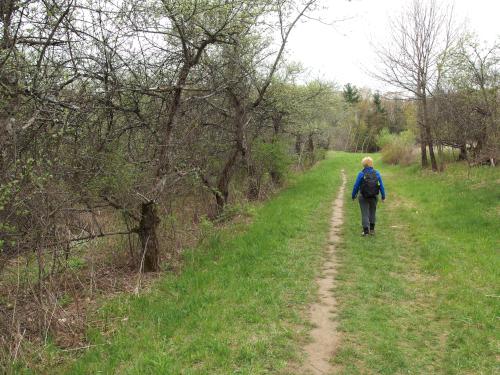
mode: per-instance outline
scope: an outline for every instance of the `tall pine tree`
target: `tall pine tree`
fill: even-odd
[[[344,98],[347,103],[351,104],[355,104],[359,102],[360,101],[360,97],[358,89],[354,86],[349,83],[344,86],[343,95]]]

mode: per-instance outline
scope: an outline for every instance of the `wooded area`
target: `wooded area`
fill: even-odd
[[[459,158],[473,164],[497,164],[500,135],[498,123],[500,64],[499,44],[484,46],[471,34],[459,34],[451,21],[451,11],[415,1],[401,19],[395,20],[393,45],[379,51],[384,67],[379,76],[407,93],[380,93],[349,85],[340,87],[334,83],[304,79],[302,67],[286,59],[286,47],[295,27],[320,6],[316,0],[202,0],[198,1],[154,0],[1,0],[0,11],[0,267],[2,291],[0,301],[2,360],[10,363],[22,355],[22,341],[44,342],[53,334],[56,344],[69,348],[81,344],[88,302],[100,291],[138,290],[142,273],[173,269],[181,250],[198,242],[206,229],[239,213],[240,202],[264,199],[285,184],[288,172],[311,167],[330,149],[358,152],[398,149],[392,163],[411,163],[415,145],[420,143],[422,167],[428,166],[427,151],[433,171],[444,168],[434,153],[450,148],[459,150]]]
[[[427,167],[428,163],[427,150],[433,171],[438,170],[438,164],[434,151],[436,145],[440,151],[445,146],[461,149],[461,159],[472,159],[476,162],[488,161],[493,167],[498,156],[499,133],[498,126],[498,103],[500,45],[498,40],[492,45],[483,45],[473,34],[463,30],[463,25],[456,22],[452,6],[444,6],[435,0],[425,2],[413,1],[401,15],[392,21],[392,41],[386,46],[378,46],[378,52],[382,68],[377,75],[380,79],[410,94],[411,98],[415,100],[422,167]]]
[[[109,269],[124,268],[125,279],[132,270],[140,272],[159,271],[162,259],[174,259],[178,250],[194,242],[199,224],[221,218],[228,204],[242,198],[259,199],[281,185],[292,161],[305,168],[321,157],[317,148],[324,135],[323,114],[315,111],[318,102],[326,109],[331,91],[327,85],[315,82],[305,86],[294,84],[298,70],[284,63],[285,46],[295,25],[315,7],[315,1],[122,1],[8,1],[1,2],[2,35],[0,55],[1,79],[1,186],[0,195],[1,267],[7,281],[7,308],[3,307],[2,339],[15,359],[22,338],[47,340],[48,331],[71,330],[72,319],[66,317],[61,299],[66,298],[74,302],[100,288]],[[89,268],[84,251],[94,260]],[[106,248],[115,246],[115,256]]]

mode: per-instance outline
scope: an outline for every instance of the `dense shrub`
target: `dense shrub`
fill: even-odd
[[[382,158],[383,161],[390,164],[395,164],[408,165],[415,161],[416,156],[415,143],[415,136],[411,131],[407,130],[398,134],[391,133],[386,129],[384,129],[377,138],[377,145],[381,148]]]
[[[314,152],[314,160],[316,161],[320,161],[325,159],[327,154],[327,150],[324,148],[317,148]]]
[[[264,175],[268,173],[275,184],[279,184],[283,182],[289,169],[290,164],[293,162],[288,150],[290,146],[284,141],[276,141],[272,143],[266,142],[258,142],[255,147],[253,153],[253,159],[259,167],[259,176],[263,177]]]

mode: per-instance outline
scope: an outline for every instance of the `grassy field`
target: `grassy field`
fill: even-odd
[[[342,374],[492,374],[499,371],[498,362],[499,355],[500,267],[500,170],[487,167],[472,169],[469,174],[465,165],[453,164],[442,175],[421,170],[417,167],[390,167],[376,163],[376,167],[382,172],[388,195],[387,203],[379,205],[379,221],[376,238],[360,238],[359,209],[357,203],[347,205],[344,247],[341,252],[342,264],[336,293],[340,300],[340,323],[343,334],[343,342],[335,362],[342,365]],[[360,156],[344,156],[351,186]]]
[[[169,274],[157,283],[150,292],[138,297],[121,297],[108,303],[100,310],[100,318],[120,323],[110,335],[89,332],[91,348],[82,356],[64,365],[44,369],[45,373],[90,374],[258,374],[278,373],[284,369],[290,360],[296,360],[300,354],[300,342],[304,339],[303,310],[314,297],[315,279],[327,239],[331,202],[340,184],[340,160],[333,158],[323,162],[312,170],[292,181],[291,186],[256,210],[252,222],[244,228],[231,228],[213,236],[205,245],[185,254],[185,264],[180,275]],[[60,359],[60,352],[54,351],[53,358]]]

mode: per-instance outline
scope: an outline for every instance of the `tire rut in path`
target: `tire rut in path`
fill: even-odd
[[[335,285],[335,279],[337,266],[336,251],[336,247],[340,239],[339,233],[343,223],[343,214],[344,196],[346,181],[345,170],[341,170],[342,183],[337,196],[333,204],[333,213],[331,219],[331,227],[329,237],[328,248],[326,254],[326,260],[322,267],[322,273],[316,280],[319,287],[319,301],[313,304],[310,309],[310,320],[314,327],[311,332],[312,341],[303,349],[307,355],[303,369],[304,373],[317,375],[330,374],[334,369],[330,363],[330,361],[339,344],[340,339],[337,330],[337,322],[333,319],[336,315],[337,302],[332,290]]]

